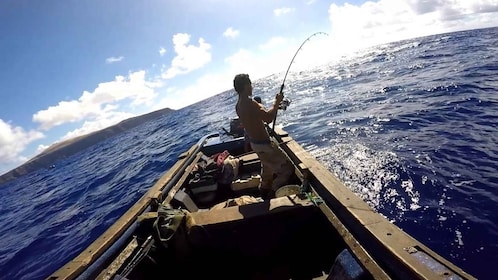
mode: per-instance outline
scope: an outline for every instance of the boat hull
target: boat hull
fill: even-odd
[[[271,136],[294,164],[296,174],[288,184],[300,186],[300,193],[287,194],[268,200],[261,200],[257,187],[260,164],[256,154],[246,151],[243,138],[224,139],[216,134],[208,135],[179,157],[178,162],[127,212],[107,231],[77,257],[47,279],[73,279],[77,277],[93,279],[111,279],[117,275],[131,279],[147,279],[155,275],[167,275],[172,278],[193,279],[204,277],[248,279],[332,279],[339,274],[354,279],[474,279],[473,277],[397,227],[375,211],[351,191],[284,131],[278,130]],[[194,186],[192,178],[200,163],[208,157],[226,151],[240,160],[240,173],[229,186],[217,183]],[[184,234],[176,234],[184,243],[162,246],[153,233],[154,221],[157,225],[157,209],[159,204],[185,209],[188,214]]]

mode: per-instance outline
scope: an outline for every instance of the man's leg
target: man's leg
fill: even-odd
[[[274,175],[272,168],[268,165],[263,163],[263,161],[262,160],[261,167],[261,179],[259,187],[260,192],[263,199],[270,198],[274,197],[274,192],[272,188],[273,181]]]
[[[251,143],[252,150],[256,152],[261,162],[261,171],[260,175],[261,175],[260,183],[258,188],[260,191],[262,198],[266,199],[267,198],[273,198],[274,194],[272,187],[273,180],[274,176],[273,170],[270,163],[272,158],[268,156],[271,154],[267,153],[271,150],[269,144],[257,144]]]
[[[272,168],[269,165],[265,164],[262,161],[261,166],[261,178],[260,189],[264,189],[271,190],[272,188],[273,179],[274,175]]]
[[[276,177],[274,178],[272,186],[274,191],[278,190],[281,187],[288,184],[291,177],[295,170],[293,165],[287,157],[286,155],[276,143],[272,143],[272,158],[274,159],[274,163],[272,166],[273,171]]]
[[[274,142],[270,144],[251,144],[253,148],[257,153],[260,160],[262,164],[262,171],[261,178],[262,176],[261,189],[271,188],[274,192],[275,191],[282,186],[288,184],[288,182],[294,172],[294,167],[285,154]],[[274,179],[274,174],[276,176]]]

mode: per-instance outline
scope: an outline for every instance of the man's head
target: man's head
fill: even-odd
[[[234,81],[234,88],[235,90],[238,94],[243,93],[247,93],[247,95],[251,95],[252,93],[252,84],[248,74],[239,74],[235,76]]]

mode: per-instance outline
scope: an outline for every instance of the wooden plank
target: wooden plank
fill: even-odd
[[[111,280],[124,262],[129,258],[133,255],[132,254],[137,247],[138,249],[138,243],[135,237],[128,244],[125,248],[108,267],[99,274],[96,279],[101,280]]]
[[[380,237],[384,245],[388,247],[395,255],[399,259],[406,260],[406,265],[410,267],[412,271],[415,271],[420,279],[433,279],[435,275],[434,271],[421,262],[411,254],[409,248],[420,248],[424,252],[447,269],[443,275],[437,275],[442,278],[447,279],[459,279],[454,277],[457,275],[466,279],[476,279],[466,273],[443,258],[423,244],[411,237],[407,238],[407,235],[396,226],[390,223],[377,223],[368,225],[367,227],[375,236]]]
[[[308,200],[303,200],[294,195],[290,196],[287,196],[256,203],[238,206],[234,206],[220,209],[215,209],[207,211],[197,212],[191,213],[195,225],[205,225],[229,222],[259,216],[265,215],[271,212],[285,211],[291,208],[314,206],[314,204]]]
[[[361,264],[373,275],[374,279],[391,279],[378,264],[360,243],[354,237],[344,225],[326,204],[322,203],[319,206],[322,211],[330,222],[341,236],[346,244],[356,257]]]
[[[171,202],[177,192],[180,188],[185,182],[191,172],[196,165],[203,154],[200,152],[198,152],[195,158],[190,165],[185,168],[185,171],[180,179],[171,189],[162,203],[167,204]]]
[[[278,136],[279,137],[284,137],[288,135],[288,133],[286,131],[279,127],[275,127],[274,130],[274,131]]]
[[[151,188],[147,193],[143,196],[110,227],[88,247],[76,257],[67,263],[47,278],[48,280],[69,279],[74,279],[80,274],[92,263],[106,251],[124,232],[136,219],[137,216],[147,208],[151,199],[156,196],[158,191],[162,191],[165,186],[172,178],[176,173],[181,171],[180,168],[188,158],[189,153],[191,154],[196,148],[194,144],[186,153],[182,154],[181,159],[176,162]]]
[[[239,157],[238,158],[244,162],[249,162],[259,160],[259,159],[256,153],[254,152],[250,152],[252,153],[248,153],[243,155]]]

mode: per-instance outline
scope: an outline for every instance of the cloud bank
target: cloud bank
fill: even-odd
[[[145,80],[145,71],[137,71],[128,75],[128,77],[121,76],[117,76],[114,81],[101,83],[97,87],[93,92],[84,91],[77,100],[61,101],[56,105],[40,111],[34,114],[32,118],[34,122],[39,123],[42,130],[48,130],[56,126],[68,123],[78,122],[84,120],[97,120],[103,116],[113,115],[118,107],[117,102],[127,99],[131,106],[150,103],[157,95],[155,88],[161,86],[161,82],[153,82]]]
[[[125,58],[122,56],[118,56],[120,57],[110,57],[106,59],[106,63],[109,64],[110,64],[122,61]]]
[[[282,8],[278,8],[274,10],[274,15],[278,17],[283,15],[288,14],[295,11],[295,9],[294,8],[284,7]]]
[[[394,41],[440,33],[494,26],[498,25],[498,0],[478,0],[474,1],[462,0],[445,1],[441,0],[430,1],[426,0],[381,0],[376,2],[366,2],[360,5],[354,5],[346,3],[341,5],[331,4],[329,8],[329,17],[331,24],[331,34],[339,41],[344,42],[344,45],[362,47]]]
[[[230,27],[228,28],[224,31],[223,36],[229,38],[233,38],[231,39],[238,37],[240,33],[239,31],[234,29],[235,28]]]
[[[25,131],[22,127],[14,126],[0,119],[0,174],[7,171],[8,167],[7,164],[19,164],[25,158],[20,158],[19,154],[24,151],[27,146],[34,141],[40,139],[44,138],[44,134],[38,131],[30,130],[32,131]]]
[[[203,38],[198,39],[198,46],[188,44],[191,36],[185,33],[178,33],[173,36],[173,42],[176,55],[173,59],[170,67],[162,73],[162,78],[167,79],[171,79],[178,75],[188,73],[202,67],[211,61],[211,52],[210,54],[211,45],[205,42]]]

